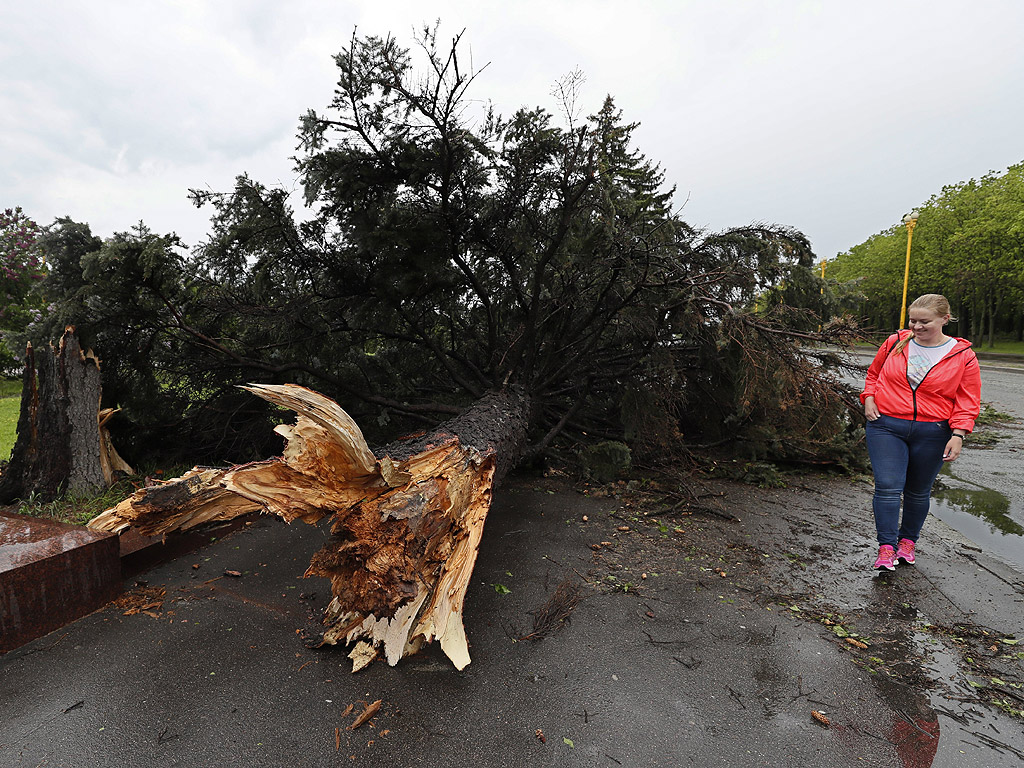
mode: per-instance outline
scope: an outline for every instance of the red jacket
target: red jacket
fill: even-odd
[[[898,354],[890,354],[897,342],[909,334],[910,330],[904,330],[890,336],[879,349],[868,370],[863,391],[860,396],[862,404],[868,396],[873,396],[880,413],[896,418],[920,421],[948,421],[951,428],[971,432],[980,410],[981,379],[978,361],[969,341],[956,337],[954,346],[925,376],[915,392],[907,380],[908,355],[906,348]]]

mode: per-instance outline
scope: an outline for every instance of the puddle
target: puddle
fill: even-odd
[[[962,480],[948,472],[945,467],[933,490],[931,508],[931,513],[982,547],[987,553],[995,556],[1020,570],[1024,570],[1024,525],[1017,521],[1024,518],[1024,511],[1016,509],[1005,495],[996,490]]]

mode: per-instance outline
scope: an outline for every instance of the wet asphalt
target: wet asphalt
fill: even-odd
[[[940,476],[933,509],[934,514],[995,556],[1024,571],[1024,424],[1020,421],[1024,416],[1024,368],[1017,370],[993,366],[982,360],[983,399],[998,411],[1015,416],[1019,420],[995,424],[978,431],[993,441],[991,445],[980,446],[975,440],[975,450],[965,451],[957,462],[945,468]]]
[[[951,529],[937,530],[922,547],[922,564],[881,580],[864,567],[870,548],[869,514],[862,509],[871,492],[863,480],[825,478],[775,492],[734,486],[713,489],[715,507],[740,520],[697,514],[672,521],[638,516],[622,498],[588,499],[560,482],[519,475],[497,493],[464,613],[474,662],[458,673],[435,646],[393,668],[379,662],[354,676],[341,648],[307,649],[296,632],[312,625],[329,592],[326,581],[300,578],[310,554],[323,543],[323,530],[266,517],[197,551],[136,576],[147,588],[166,588],[164,602],[149,615],[111,606],[0,658],[0,765],[7,766],[540,766],[972,766],[1018,765],[1024,752],[1020,721],[979,704],[944,636],[930,637],[921,622],[951,626],[965,617],[1001,633],[1024,632],[1024,580],[962,544]],[[566,578],[585,584],[585,596],[561,631],[538,642],[515,640],[531,630],[532,615]],[[892,676],[867,659],[876,654],[910,658],[917,674]],[[828,613],[871,644],[865,653],[847,644],[821,619]],[[344,710],[382,700],[371,723],[353,731]],[[1005,745],[1001,753],[977,737],[979,732]],[[914,650],[935,638],[940,648]]]
[[[233,534],[212,530],[207,546],[129,578],[129,591],[165,589],[161,604],[130,616],[114,604],[0,658],[0,767],[76,766],[862,766],[1019,766],[1024,758],[1024,720],[1005,711],[1024,708],[1024,651],[1024,577],[1003,559],[934,517],[925,527],[918,564],[881,577],[867,567],[873,557],[870,478],[802,477],[777,490],[725,484],[707,486],[692,514],[645,513],[628,492],[600,498],[580,494],[562,479],[514,475],[497,491],[464,612],[473,662],[460,674],[434,646],[392,668],[379,661],[354,676],[343,648],[306,648],[299,632],[312,627],[329,596],[328,582],[301,576],[325,537],[324,529],[262,517]],[[561,630],[539,641],[516,640],[532,631],[533,618],[565,579],[580,584],[583,598]],[[968,449],[957,470],[997,466],[995,447]],[[380,699],[380,710],[365,726],[349,731],[357,712]]]

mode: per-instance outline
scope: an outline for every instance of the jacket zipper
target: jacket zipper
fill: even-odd
[[[970,348],[969,346],[952,352],[941,359],[927,371],[918,384],[918,388],[922,385],[925,379],[936,366],[942,362],[955,356],[960,354]],[[907,363],[907,370],[905,376],[912,392],[913,412],[913,419],[916,423],[917,410],[916,393],[916,388],[911,385],[909,378],[909,353],[906,357]]]

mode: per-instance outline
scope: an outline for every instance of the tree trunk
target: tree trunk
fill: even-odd
[[[390,665],[436,637],[456,668],[463,669],[470,661],[462,618],[463,604],[489,508],[493,483],[518,461],[526,441],[528,398],[515,390],[490,393],[459,416],[414,440],[400,441],[371,453],[356,423],[332,400],[297,385],[250,385],[247,390],[300,414],[295,424],[276,427],[287,443],[281,457],[222,470],[197,468],[163,486],[144,489],[88,523],[97,530],[120,531],[130,526],[149,536],[258,510],[275,513],[290,523],[297,519],[311,524],[333,515],[332,538],[314,555],[305,575],[330,578],[333,599],[325,610],[323,644],[349,643],[361,640],[383,651]]]
[[[990,348],[994,348],[995,342],[996,300],[992,299],[989,311],[988,346]]]
[[[51,344],[37,354],[30,344],[27,348],[17,438],[9,464],[0,480],[0,504],[31,497],[48,502],[65,491],[90,492],[110,486],[117,471],[132,473],[131,468],[118,456],[111,443],[105,425],[114,412],[111,408],[100,412],[101,384],[99,362],[91,350],[84,354],[73,331],[69,325],[55,350]]]

